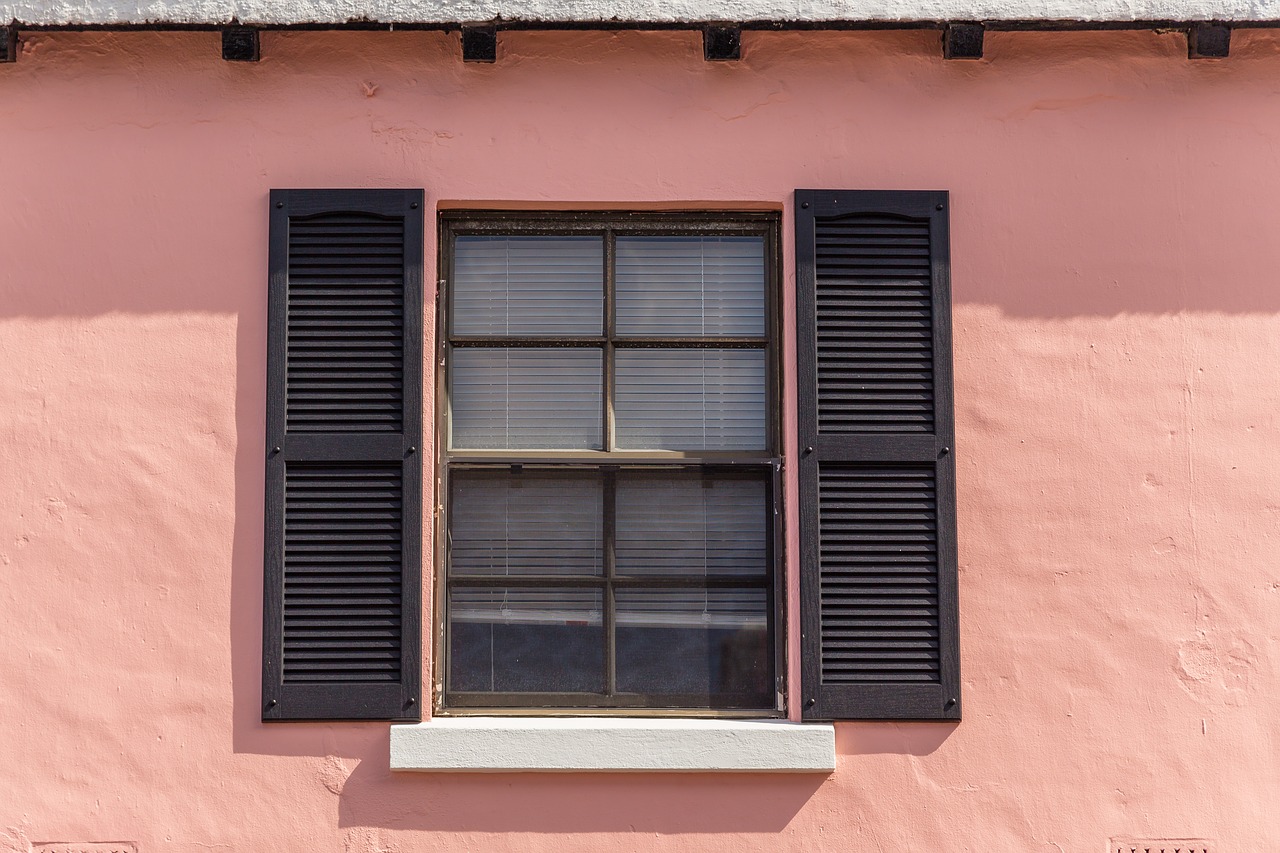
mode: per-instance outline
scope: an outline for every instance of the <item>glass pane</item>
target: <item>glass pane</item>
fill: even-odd
[[[466,335],[602,334],[603,296],[603,240],[599,237],[534,236],[458,236],[454,245],[454,277],[452,293],[452,333]]]
[[[765,352],[761,350],[618,349],[616,357],[616,439],[618,447],[628,449],[711,450],[762,450],[766,448],[765,412],[766,406]]]
[[[449,518],[449,571],[451,575],[601,575],[603,560],[603,490],[599,476],[582,474],[554,476],[503,472],[458,471],[451,476],[452,503]]]
[[[602,692],[604,688],[602,593],[595,589],[454,588],[449,597],[449,689],[455,691],[510,692]]]
[[[617,682],[619,691],[654,694],[690,694],[705,698],[708,705],[741,705],[764,708],[773,704],[766,596],[763,589],[620,589],[616,591],[617,625]]]
[[[618,573],[634,575],[672,575],[701,577],[730,574],[765,574],[767,563],[767,512],[765,483],[761,480],[704,476],[696,472],[687,474],[620,474],[616,495],[616,558]]]
[[[602,426],[602,352],[597,349],[519,348],[454,348],[451,359],[450,398],[452,414],[451,446],[457,448],[518,449],[600,449]]]
[[[669,236],[619,237],[616,242],[617,325],[621,335],[648,336],[763,336],[765,332],[765,278],[764,241],[762,237]]]

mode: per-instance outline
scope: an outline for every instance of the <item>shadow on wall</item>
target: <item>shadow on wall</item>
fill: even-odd
[[[388,724],[265,724],[260,721],[261,567],[262,557],[262,401],[266,385],[259,366],[264,356],[265,324],[261,315],[242,312],[237,335],[237,428],[241,437],[236,454],[236,521],[232,581],[233,609],[230,628],[234,700],[232,736],[234,752],[310,758],[320,783],[339,796],[338,826],[433,831],[535,832],[774,833],[785,829],[829,777],[819,774],[480,774],[391,772]],[[919,756],[935,752],[956,729],[956,724],[903,724],[887,723],[837,727],[837,750],[840,755],[887,753]],[[495,803],[496,791],[501,791],[500,808]]]
[[[309,758],[320,783],[339,796],[338,826],[431,831],[538,832],[651,832],[655,833],[778,832],[787,826],[829,777],[818,774],[711,775],[691,774],[462,774],[393,773],[389,769],[389,731],[387,723],[310,724],[302,723],[265,724],[260,721],[263,463],[260,442],[265,378],[258,368],[264,356],[265,321],[257,312],[242,312],[237,331],[237,390],[236,513],[231,596],[234,602],[229,629],[232,659],[233,717],[233,752]],[[888,724],[859,727],[856,737],[842,727],[836,740],[839,753],[892,752],[919,755],[934,751],[956,727],[952,724],[916,726]],[[501,791],[501,807],[495,805],[496,791]]]
[[[387,723],[262,723],[260,719],[262,560],[263,467],[265,315],[242,305],[237,326],[236,451],[236,489],[229,639],[231,651],[233,705],[232,744],[235,753],[306,758],[319,783],[339,796],[338,826],[439,831],[611,832],[628,831],[661,833],[776,832],[786,827],[827,779],[826,775],[544,774],[458,774],[392,773],[389,768],[389,731]],[[935,749],[946,734],[929,739]],[[501,808],[495,806],[495,792],[501,790]]]
[[[501,832],[650,832],[654,833],[777,832],[785,828],[826,780],[826,775],[574,774],[456,774],[392,773],[387,767],[389,740],[384,725],[373,754],[354,768],[340,792],[339,826],[375,826],[392,829]]]
[[[1273,169],[1280,114],[1255,108],[1270,97],[1280,33],[1247,29],[1234,32],[1231,62],[1187,62],[1183,35],[1171,32],[989,33],[983,62],[944,62],[935,31],[822,33],[827,50],[814,51],[815,33],[750,33],[741,63],[702,63],[697,33],[504,33],[505,57],[539,95],[538,120],[547,108],[581,109],[576,101],[552,102],[538,75],[555,74],[564,55],[613,75],[620,63],[647,64],[711,95],[740,99],[781,82],[789,91],[733,149],[750,163],[771,165],[720,190],[690,190],[686,198],[787,202],[794,187],[950,189],[955,302],[996,305],[1009,316],[1053,318],[1195,311],[1276,313],[1280,300],[1269,273],[1280,265],[1280,243],[1271,235],[1280,210]],[[0,98],[14,97],[6,151],[14,162],[58,162],[58,185],[37,171],[13,176],[12,195],[56,201],[0,208],[0,234],[13,241],[0,287],[5,316],[93,315],[110,312],[241,312],[246,306],[237,285],[191,287],[200,278],[233,268],[259,247],[245,242],[246,222],[259,223],[261,198],[246,189],[275,185],[428,186],[431,198],[452,197],[473,184],[456,176],[489,175],[495,154],[484,150],[481,170],[463,147],[419,145],[409,160],[383,148],[377,128],[471,97],[474,109],[457,117],[446,138],[491,134],[490,117],[513,107],[509,64],[462,66],[454,33],[266,33],[263,47],[282,74],[266,86],[259,68],[220,60],[215,33],[41,33],[32,51],[0,78]],[[36,125],[49,86],[72,86],[113,62],[140,76],[175,55],[178,71],[161,94],[187,93],[171,114],[155,114],[152,100],[114,93],[84,127],[103,138],[95,156],[86,155],[83,137]],[[637,179],[611,185],[609,174],[591,175],[597,202],[664,201],[693,162],[700,181],[716,186],[697,150],[721,141],[693,120],[682,133],[666,101],[642,101],[638,122],[668,126],[685,158],[628,165]],[[279,114],[295,97],[319,99],[326,111],[302,117],[324,122],[333,147],[299,151],[295,141],[311,138],[296,114]],[[774,145],[793,143],[789,129],[818,115],[827,122],[811,157],[779,162]],[[180,134],[197,124],[217,133],[219,161],[200,171],[173,149],[193,142]],[[512,172],[537,176],[547,172],[546,151],[521,144],[504,161]],[[846,91],[849,116],[835,112],[815,78],[859,83]],[[440,68],[440,92],[405,74],[426,64]],[[355,83],[345,59],[364,76],[388,81],[375,97]],[[336,123],[327,104],[350,97],[354,118]],[[494,191],[492,177],[484,197],[534,200],[544,192]],[[621,156],[634,156],[626,125],[619,125]],[[572,167],[580,153],[570,148],[557,152]],[[57,253],[38,251],[57,233]],[[644,168],[668,178],[647,184]],[[880,134],[854,134],[865,127],[888,128]],[[159,272],[196,269],[186,278]],[[125,208],[134,216],[101,215]]]
[[[864,723],[836,726],[836,748],[839,755],[893,754],[917,756],[929,755],[937,750],[958,727],[959,723]]]

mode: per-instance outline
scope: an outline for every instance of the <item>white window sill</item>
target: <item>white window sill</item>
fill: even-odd
[[[702,772],[831,773],[835,768],[834,727],[830,724],[802,724],[783,721],[757,721],[566,717],[554,718],[498,717],[436,718],[420,724],[391,725],[390,762],[391,770],[414,771],[545,772]]]

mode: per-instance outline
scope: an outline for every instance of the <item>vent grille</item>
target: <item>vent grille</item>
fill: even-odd
[[[400,432],[402,427],[403,373],[404,229],[402,220],[355,214],[342,214],[290,220],[289,233],[287,332],[287,427],[290,432]]]
[[[824,466],[819,473],[822,679],[824,683],[881,682],[938,682],[940,667],[937,545],[937,507],[935,473],[929,466],[866,467]]]
[[[285,683],[392,682],[400,680],[402,472],[398,464],[347,466],[292,464],[286,470],[285,503],[283,679]]]
[[[816,325],[819,431],[825,433],[931,433],[934,429],[933,335],[929,221],[881,216],[863,216],[816,222]]]

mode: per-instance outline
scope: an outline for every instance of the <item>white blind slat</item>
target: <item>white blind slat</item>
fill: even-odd
[[[451,447],[456,448],[516,449],[601,449],[603,403],[601,350],[592,349],[520,348],[458,348],[453,351],[450,372],[450,399],[452,414]]]
[[[682,628],[763,629],[766,623],[766,593],[762,588],[742,589],[620,589],[616,591],[617,623],[620,628]]]
[[[764,241],[761,237],[675,236],[618,237],[616,244],[616,279],[617,325],[619,334],[633,336],[762,336],[765,332],[765,284]]]
[[[696,473],[646,476],[620,475],[616,495],[616,560],[618,573],[641,575],[710,576],[728,574],[764,574],[767,566],[766,530],[767,526],[765,484],[760,480],[710,478]]]
[[[765,352],[756,350],[623,349],[616,353],[615,433],[618,447],[627,449],[710,450],[757,450],[766,448],[766,421]]]
[[[458,335],[483,335],[600,334],[602,330],[603,302],[603,240],[599,237],[545,236],[459,236],[454,243],[452,302],[452,330]]]
[[[602,594],[599,590],[587,589],[558,588],[544,589],[512,587],[508,588],[456,588],[450,594],[450,616],[452,621],[509,625],[553,625],[598,626],[602,623]],[[550,658],[554,657],[551,648],[543,652]]]
[[[594,473],[551,477],[536,475],[463,471],[451,477],[452,502],[449,523],[450,572],[454,575],[601,575],[603,566],[603,485]]]

